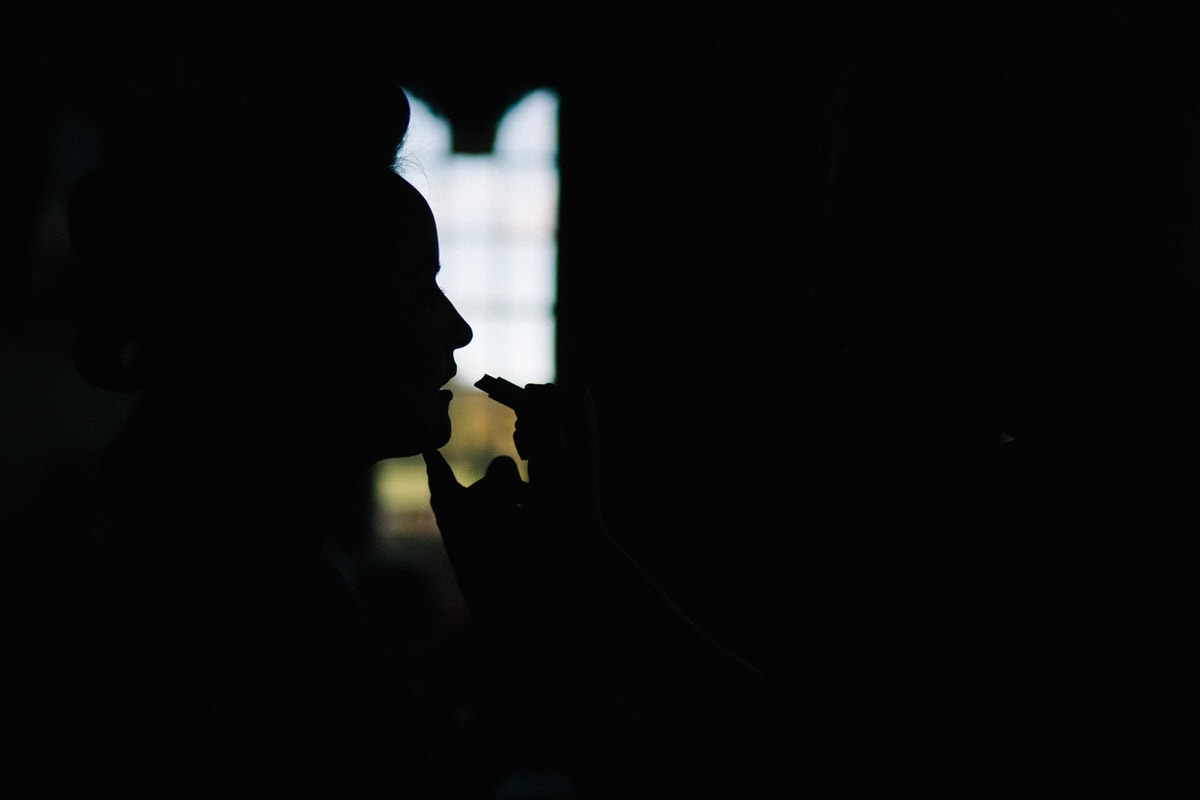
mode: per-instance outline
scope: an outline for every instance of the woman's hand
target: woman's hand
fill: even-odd
[[[530,484],[522,481],[515,461],[504,455],[493,460],[483,478],[468,487],[460,484],[440,452],[425,453],[432,507],[459,585],[473,615],[483,623],[511,635],[547,636],[576,614],[586,598],[589,574],[594,571],[607,540],[599,511],[595,416],[590,395],[584,388],[567,390],[551,384],[528,384],[514,435],[518,450],[529,462]]]
[[[515,644],[510,653],[529,653],[545,646],[566,654],[640,715],[638,719],[689,738],[717,733],[723,743],[742,728],[733,723],[748,711],[758,684],[757,671],[698,629],[606,533],[599,510],[595,417],[590,396],[584,389],[566,390],[549,384],[525,386],[514,437],[520,454],[529,461],[530,484],[522,482],[515,461],[504,456],[493,460],[485,476],[467,488],[460,485],[439,452],[426,453],[432,504],[450,559],[471,612],[488,630]]]

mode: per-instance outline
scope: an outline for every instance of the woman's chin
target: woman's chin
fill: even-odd
[[[410,429],[403,431],[397,431],[391,436],[382,435],[376,439],[376,459],[416,456],[442,447],[448,443],[451,437],[452,427],[449,416],[445,412],[434,416],[418,429]]]
[[[435,435],[431,436],[427,444],[415,452],[414,455],[442,447],[450,441],[452,433],[452,428],[450,420],[447,416],[443,424]]]
[[[449,390],[442,390],[403,402],[380,403],[345,414],[344,440],[347,444],[356,441],[365,446],[375,460],[413,456],[445,445],[451,437],[450,402],[452,395]]]

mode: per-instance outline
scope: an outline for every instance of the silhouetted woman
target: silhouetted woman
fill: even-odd
[[[105,796],[279,796],[380,797],[398,793],[436,796],[437,789],[397,703],[396,688],[382,669],[353,594],[325,555],[325,544],[354,531],[366,470],[380,458],[418,454],[449,439],[447,383],[455,373],[454,350],[470,341],[471,330],[437,286],[439,259],[436,226],[426,201],[392,169],[408,123],[408,104],[400,88],[368,80],[352,83],[283,76],[226,101],[198,96],[158,98],[142,107],[105,164],[79,184],[69,205],[72,242],[93,273],[98,304],[79,337],[77,361],[84,375],[105,389],[142,392],[136,409],[104,463],[103,500],[94,528],[68,547],[69,569],[50,642],[58,648],[34,773],[37,783]]]

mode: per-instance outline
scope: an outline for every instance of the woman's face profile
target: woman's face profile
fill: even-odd
[[[346,272],[360,277],[351,282],[332,351],[335,398],[339,416],[359,446],[365,448],[372,460],[412,455],[443,445],[450,438],[449,391],[442,389],[457,373],[453,352],[471,341],[472,330],[438,286],[439,252],[436,224],[426,200],[410,185],[402,181],[387,214],[378,238],[359,252],[353,242],[346,256],[361,262],[345,265]]]

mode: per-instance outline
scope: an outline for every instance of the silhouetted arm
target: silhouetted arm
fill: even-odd
[[[723,647],[691,622],[606,532],[597,499],[594,413],[586,390],[569,392],[550,385],[529,385],[515,436],[520,452],[529,457],[530,482],[525,484],[511,458],[495,458],[484,478],[467,488],[460,485],[440,453],[426,453],[432,505],[455,573],[472,614],[485,626],[518,647],[548,648],[564,654],[605,685],[655,729],[671,736],[725,736],[758,708],[759,672]]]

